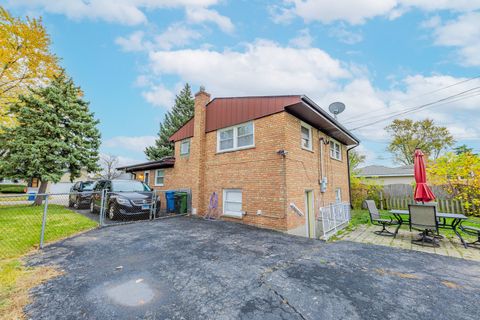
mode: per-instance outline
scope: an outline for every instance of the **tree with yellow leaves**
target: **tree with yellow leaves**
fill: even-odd
[[[448,153],[428,165],[427,172],[429,175],[429,181],[433,184],[445,186],[447,192],[455,199],[462,201],[468,214],[478,216],[480,216],[480,156],[472,153],[471,150],[457,154],[453,153]]]
[[[17,101],[20,94],[27,92],[29,87],[38,87],[47,84],[59,70],[58,65],[58,58],[49,50],[50,38],[42,24],[41,19],[31,19],[27,17],[25,20],[11,16],[9,12],[0,6],[0,125],[14,125],[14,120],[9,110],[9,105],[13,102]]]

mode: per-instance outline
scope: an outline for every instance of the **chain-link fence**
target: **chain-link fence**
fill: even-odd
[[[42,247],[45,243],[61,239],[72,235],[98,226],[98,217],[89,216],[88,211],[83,208],[88,205],[91,194],[77,193],[66,193],[62,194],[42,194],[0,195],[0,258],[5,258],[14,257],[25,253],[34,248]]]
[[[91,212],[99,212],[100,216],[99,222],[102,226],[126,223],[142,220],[150,220],[184,214],[191,213],[191,192],[188,190],[170,190],[166,191],[152,190],[154,191],[132,192],[115,192],[105,191],[100,195],[95,195],[92,199]]]
[[[23,254],[34,248],[41,247],[48,242],[58,240],[95,227],[129,223],[141,220],[150,220],[191,213],[191,190],[178,190],[138,192],[111,192],[104,190],[96,192],[89,191],[52,194],[38,194],[0,195],[0,258],[12,257]]]

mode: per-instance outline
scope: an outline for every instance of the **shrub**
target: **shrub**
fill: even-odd
[[[24,185],[6,184],[4,185],[0,185],[0,193],[24,193],[25,191],[26,186]]]
[[[351,179],[352,204],[354,209],[361,209],[364,201],[368,199],[376,202],[377,206],[379,206],[379,194],[382,187],[372,182],[365,182],[364,179],[358,177],[352,176]]]

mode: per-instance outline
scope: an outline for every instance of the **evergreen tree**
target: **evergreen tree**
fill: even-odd
[[[41,181],[39,193],[44,193],[49,182],[58,182],[65,172],[69,172],[71,180],[80,176],[80,170],[85,169],[89,172],[94,172],[98,170],[98,149],[100,145],[100,134],[96,126],[98,122],[88,108],[88,103],[82,97],[81,89],[75,86],[72,79],[68,77],[63,72],[58,76],[56,76],[48,86],[43,88],[32,90],[30,95],[23,95],[10,107],[18,122],[16,127],[3,127],[3,132],[0,133],[0,176],[27,179],[36,178]],[[41,197],[40,199],[36,204],[41,204]]]
[[[158,135],[154,146],[150,146],[145,149],[145,154],[149,160],[159,160],[167,156],[173,156],[174,152],[174,145],[168,140],[170,136],[183,126],[186,122],[192,118],[194,114],[194,99],[188,82],[176,97],[174,107],[170,111],[166,113],[164,120],[160,124]]]

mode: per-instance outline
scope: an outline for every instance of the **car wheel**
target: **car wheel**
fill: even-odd
[[[74,204],[74,208],[76,209],[80,209],[81,205],[80,203],[80,199],[78,198],[77,198]]]
[[[95,208],[94,203],[92,200],[90,203],[90,213],[94,214],[95,212]]]
[[[69,199],[68,206],[68,207],[72,208],[70,207],[74,207],[74,203]]]
[[[109,205],[108,212],[108,216],[110,220],[116,220],[117,216],[115,205],[116,204],[112,203]]]

